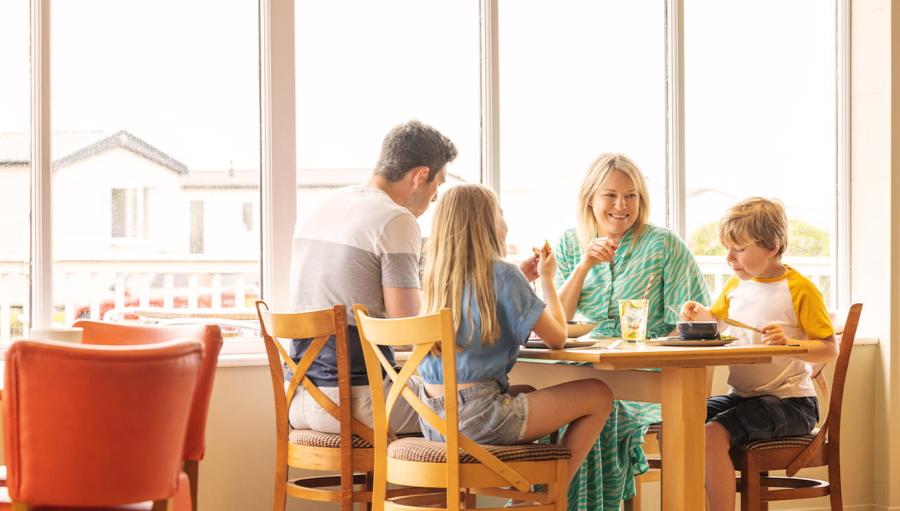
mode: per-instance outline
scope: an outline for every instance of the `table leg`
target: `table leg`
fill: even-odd
[[[669,511],[677,510],[682,511],[704,509],[705,498],[704,483],[705,442],[704,427],[706,411],[706,367],[675,368],[663,368],[661,382],[661,395],[663,427],[662,458],[663,462],[662,479],[662,509]]]

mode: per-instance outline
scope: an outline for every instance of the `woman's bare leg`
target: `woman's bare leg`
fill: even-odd
[[[526,394],[529,410],[524,441],[530,442],[556,431],[564,425],[570,424],[562,440],[562,445],[572,451],[572,457],[569,461],[569,481],[574,476],[589,451],[595,443],[612,409],[612,392],[606,384],[596,379],[585,379],[556,385],[531,392]]]
[[[522,393],[529,393],[533,392],[537,389],[531,385],[523,384],[518,384],[516,385],[510,385],[507,391],[511,396],[515,396]]]

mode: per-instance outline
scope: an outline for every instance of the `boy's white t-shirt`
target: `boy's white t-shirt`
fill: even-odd
[[[788,340],[825,339],[833,335],[834,331],[821,294],[814,284],[795,270],[786,266],[787,271],[780,277],[764,279],[741,280],[734,275],[729,279],[722,293],[710,309],[713,315],[719,319],[730,318],[758,328],[775,323],[781,325]],[[782,399],[786,398],[816,396],[811,377],[810,365],[791,356],[773,357],[770,364],[747,364],[730,366],[728,382],[732,392],[744,397],[772,395]],[[738,338],[732,345],[762,344],[761,334],[741,328],[730,327],[723,332]]]

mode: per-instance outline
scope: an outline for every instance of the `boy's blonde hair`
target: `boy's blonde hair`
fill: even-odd
[[[788,224],[786,214],[782,203],[776,199],[772,200],[759,197],[754,197],[743,200],[729,209],[720,221],[719,226],[719,237],[722,244],[741,245],[753,243],[768,250],[778,249],[776,257],[781,257],[786,248],[788,240]]]
[[[604,182],[613,171],[620,171],[627,175],[632,181],[639,198],[639,206],[635,221],[631,228],[633,232],[633,243],[637,241],[649,217],[649,196],[645,180],[642,173],[635,163],[625,155],[616,153],[603,153],[597,157],[588,170],[583,180],[578,198],[577,211],[578,224],[577,231],[580,244],[583,250],[587,249],[593,239],[598,236],[598,224],[594,213],[591,207],[591,201]]]
[[[431,235],[426,242],[423,287],[423,313],[433,313],[445,307],[451,308],[454,327],[459,329],[464,301],[469,305],[474,301],[478,309],[481,322],[480,337],[483,345],[492,345],[499,336],[493,281],[493,271],[494,261],[502,256],[503,250],[499,232],[499,203],[494,193],[486,187],[474,183],[454,187],[443,193],[435,208]],[[471,313],[466,320],[470,330],[474,328],[474,320]]]

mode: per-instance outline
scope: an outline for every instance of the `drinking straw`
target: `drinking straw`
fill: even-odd
[[[642,297],[643,301],[644,300],[648,299],[650,290],[653,283],[657,274],[654,273],[650,275],[650,276]]]
[[[668,305],[667,308],[678,316],[684,321],[688,321],[688,319],[680,312],[670,305]]]

